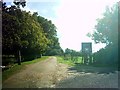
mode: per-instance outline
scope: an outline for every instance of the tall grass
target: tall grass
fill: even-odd
[[[76,62],[77,63],[80,63],[81,65],[82,61],[82,57],[77,57],[79,58],[75,61],[70,59],[66,60],[64,60],[64,57],[57,56],[57,59],[59,63],[63,63],[69,65],[70,66],[74,66]]]

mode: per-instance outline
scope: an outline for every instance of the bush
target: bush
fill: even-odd
[[[93,54],[93,59],[94,59],[96,64],[105,64],[114,65],[112,64],[117,65],[118,63],[118,51],[117,46],[112,45],[108,45],[110,46],[107,46],[103,49],[101,49],[97,52]]]
[[[2,66],[6,66],[10,64],[14,64],[16,62],[16,58],[12,55],[3,55],[2,58]]]

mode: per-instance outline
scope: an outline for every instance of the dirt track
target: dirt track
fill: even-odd
[[[84,66],[82,71],[82,66],[80,69],[81,71],[70,69],[73,67],[68,67],[67,65],[58,63],[56,57],[51,57],[47,59],[47,60],[39,62],[34,64],[28,65],[26,69],[12,76],[6,80],[3,84],[3,88],[44,88],[48,87],[53,88],[118,88],[118,72],[111,73],[113,72],[105,73],[92,72],[89,70],[97,70],[95,71],[103,70],[100,68],[96,69],[98,68],[92,67],[92,68],[88,66],[87,68],[85,67]],[[88,72],[85,72],[86,71]]]
[[[7,79],[3,84],[3,88],[39,88],[50,87],[54,87],[56,83],[57,82],[61,80],[61,79],[65,77],[67,69],[63,69],[68,67],[66,66],[68,65],[58,64],[57,65],[57,61],[56,57],[51,57],[47,59],[48,60],[43,61],[30,65],[28,65],[26,69],[21,71],[21,72],[14,75]]]

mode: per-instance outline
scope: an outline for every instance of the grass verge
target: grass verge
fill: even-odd
[[[63,57],[57,56],[55,57],[57,57],[57,61],[60,63],[66,64],[70,66],[74,66],[75,65],[72,60],[64,60]]]
[[[15,74],[26,68],[25,66],[31,64],[38,63],[36,62],[42,61],[48,58],[50,56],[42,56],[44,57],[40,58],[30,61],[22,62],[21,65],[15,64],[10,68],[9,69],[4,71],[3,73],[2,71],[2,80],[3,82],[7,79],[14,74]]]

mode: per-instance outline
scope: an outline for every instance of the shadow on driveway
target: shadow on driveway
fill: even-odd
[[[91,73],[103,74],[116,73],[114,72],[119,70],[118,69],[117,67],[96,67],[91,65],[87,65],[77,64],[74,66],[69,68],[70,72],[72,70],[78,72]]]
[[[118,73],[116,72],[117,70],[117,68],[109,67],[94,67],[89,65],[85,65],[77,64],[73,67],[68,68],[69,73],[72,73],[72,75],[71,75],[67,78],[64,80],[63,80],[56,85],[57,88],[118,88]]]

